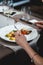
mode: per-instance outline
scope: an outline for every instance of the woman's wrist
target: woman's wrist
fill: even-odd
[[[26,50],[28,46],[29,49],[29,43],[27,41],[25,44],[24,42],[23,49]]]
[[[35,57],[37,54],[37,53],[33,51],[33,50],[29,44],[30,43],[26,43],[23,48],[29,55],[31,58],[32,60],[34,56]]]

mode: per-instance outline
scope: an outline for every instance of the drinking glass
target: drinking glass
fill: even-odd
[[[21,11],[23,11],[25,15],[24,15],[21,17],[27,21],[30,20],[31,13],[30,6],[29,8],[25,6],[21,8]]]
[[[28,13],[31,20],[31,14],[32,14],[30,5],[28,8]]]
[[[2,4],[5,5],[7,5],[7,0],[3,0]]]
[[[13,0],[8,0],[8,6],[13,6]]]

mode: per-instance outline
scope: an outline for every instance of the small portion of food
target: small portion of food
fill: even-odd
[[[9,40],[15,40],[15,35],[13,34],[17,31],[15,30],[12,31],[5,35],[5,37],[9,38]]]
[[[5,37],[9,38],[9,40],[15,40],[15,32],[17,32],[17,30],[12,30],[12,31],[5,35]],[[25,29],[22,29],[20,30],[23,35],[27,35],[31,33],[33,31]]]
[[[21,33],[25,35],[27,35],[31,33],[32,31],[31,30],[21,29]]]

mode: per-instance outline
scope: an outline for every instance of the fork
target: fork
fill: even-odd
[[[16,24],[17,21],[14,19],[16,22],[14,22],[14,26],[18,31],[18,29],[15,24]]]
[[[14,23],[14,27],[18,30],[18,29],[15,25]]]

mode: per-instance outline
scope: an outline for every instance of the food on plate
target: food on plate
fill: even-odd
[[[17,32],[17,30],[12,30],[12,31],[5,35],[5,37],[9,38],[9,40],[15,40],[15,32]],[[27,35],[31,33],[33,31],[25,29],[22,29],[20,30],[23,35]]]
[[[33,31],[25,29],[21,29],[21,33],[25,35],[29,34]]]
[[[15,40],[15,35],[13,34],[17,31],[15,30],[12,31],[5,35],[5,37],[9,38],[9,40]]]

